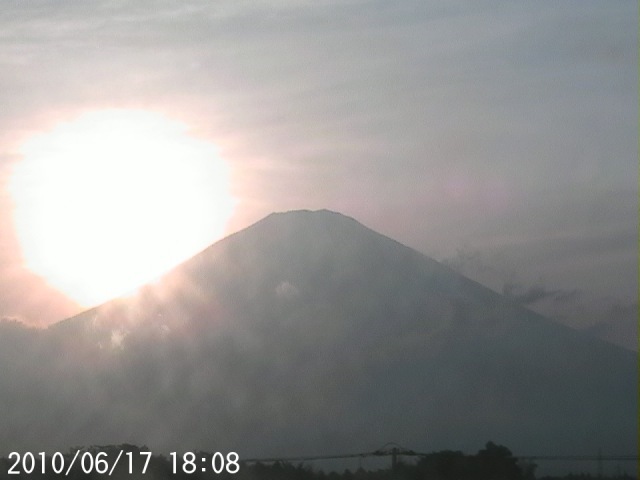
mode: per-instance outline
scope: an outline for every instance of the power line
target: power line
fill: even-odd
[[[299,462],[325,460],[356,458],[362,458],[376,456],[391,456],[393,460],[392,463],[395,464],[395,459],[400,456],[414,456],[425,457],[437,452],[428,453],[418,452],[401,447],[396,444],[389,443],[379,449],[370,452],[343,454],[288,457],[278,457],[256,458],[242,459],[242,463],[264,463],[287,462]],[[514,455],[513,457],[520,460],[533,461],[625,461],[639,461],[638,455],[597,455]]]
[[[590,461],[639,461],[639,455],[607,455],[609,456],[601,455],[560,455],[556,456],[548,455],[539,455],[537,456],[513,456],[516,458],[526,460],[567,460]]]

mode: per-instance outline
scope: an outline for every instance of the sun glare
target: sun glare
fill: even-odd
[[[123,110],[109,110],[89,113],[29,139],[21,148],[22,160],[13,171],[10,188],[14,204],[14,219],[26,266],[83,306],[94,305],[128,292],[149,281],[206,247],[221,236],[234,204],[230,191],[228,165],[220,158],[214,145],[189,136],[186,126],[155,113]]]

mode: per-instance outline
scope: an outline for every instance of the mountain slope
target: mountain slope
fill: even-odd
[[[557,324],[519,306],[427,257],[336,213],[300,211],[272,215],[208,248],[135,296],[110,302],[41,332],[13,332],[11,353],[5,353],[8,372],[1,379],[1,406],[16,413],[5,419],[3,443],[11,448],[66,448],[70,445],[132,442],[167,450],[201,448],[235,450],[243,456],[280,455],[370,450],[391,440],[424,451],[451,447],[473,451],[490,439],[503,443],[519,453],[627,453],[637,450],[637,366],[635,354]],[[38,358],[38,368],[32,368],[26,358]]]

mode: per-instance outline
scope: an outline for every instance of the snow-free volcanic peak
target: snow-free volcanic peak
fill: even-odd
[[[2,349],[7,372],[0,378],[0,404],[6,412],[0,433],[11,448],[67,448],[71,445],[132,442],[151,446],[154,450],[217,449],[238,451],[243,457],[368,451],[391,440],[421,451],[444,449],[478,450],[489,439],[505,444],[518,454],[593,454],[600,448],[605,453],[627,454],[637,451],[637,364],[635,354],[555,323],[462,276],[447,267],[340,214],[322,210],[274,214],[204,250],[131,298],[115,300],[41,332],[0,337],[11,344]],[[33,367],[32,357],[42,359]]]

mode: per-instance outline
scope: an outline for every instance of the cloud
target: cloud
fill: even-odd
[[[124,347],[123,343],[128,333],[126,330],[118,329],[112,330],[110,341],[111,347],[114,349],[123,349]]]
[[[282,281],[276,288],[276,295],[281,298],[291,298],[297,296],[299,292],[298,288],[294,285],[287,281]]]
[[[629,300],[621,293],[617,295],[603,295],[584,288],[564,288],[540,279],[530,282],[525,277],[524,266],[515,262],[506,254],[492,254],[476,249],[462,249],[457,250],[455,255],[441,262],[465,276],[499,292],[508,298],[558,322],[612,343],[634,350],[638,349],[637,339],[638,331],[637,319],[638,311],[638,300]],[[602,243],[591,239],[584,239],[578,244],[593,243],[602,248]],[[593,249],[588,250],[593,256]],[[566,252],[565,257],[572,252]]]
[[[504,9],[498,3],[415,1],[382,3],[365,1],[307,3],[295,0],[263,1],[182,2],[178,5],[146,1],[133,4],[76,0],[67,2],[9,3],[0,13],[0,64],[7,73],[0,81],[3,102],[0,123],[3,144],[81,110],[107,105],[126,107],[135,104],[179,113],[206,137],[221,142],[233,166],[241,202],[234,224],[243,227],[272,211],[306,207],[328,208],[349,214],[422,252],[446,252],[461,244],[503,245],[516,237],[513,253],[523,258],[514,275],[497,262],[485,269],[483,281],[499,292],[507,282],[539,287],[529,299],[562,288],[593,288],[597,291],[626,283],[636,259],[637,232],[618,228],[635,224],[637,160],[636,5],[624,1],[613,6],[587,1],[578,12],[572,5],[544,7],[525,5]],[[561,258],[566,275],[561,280],[530,270],[558,262],[550,253]],[[59,318],[38,305],[37,314],[24,315],[46,324]],[[8,233],[7,204],[0,195],[0,228]],[[0,312],[24,311],[24,293]],[[549,245],[540,237],[566,234],[560,242]],[[593,234],[623,231],[617,239]],[[0,164],[7,164],[9,152],[0,152]],[[633,253],[622,258],[621,246]],[[43,291],[40,285],[23,291]],[[582,240],[601,239],[601,245]]]
[[[525,286],[517,283],[508,282],[503,285],[502,294],[511,299],[517,302],[525,305],[529,305],[545,299],[549,299],[558,302],[563,302],[574,301],[579,294],[578,290],[550,289],[542,285]]]
[[[639,345],[638,328],[638,301],[626,303],[618,302],[611,302],[602,312],[600,316],[600,320],[585,330],[598,337],[632,350],[638,350]]]

